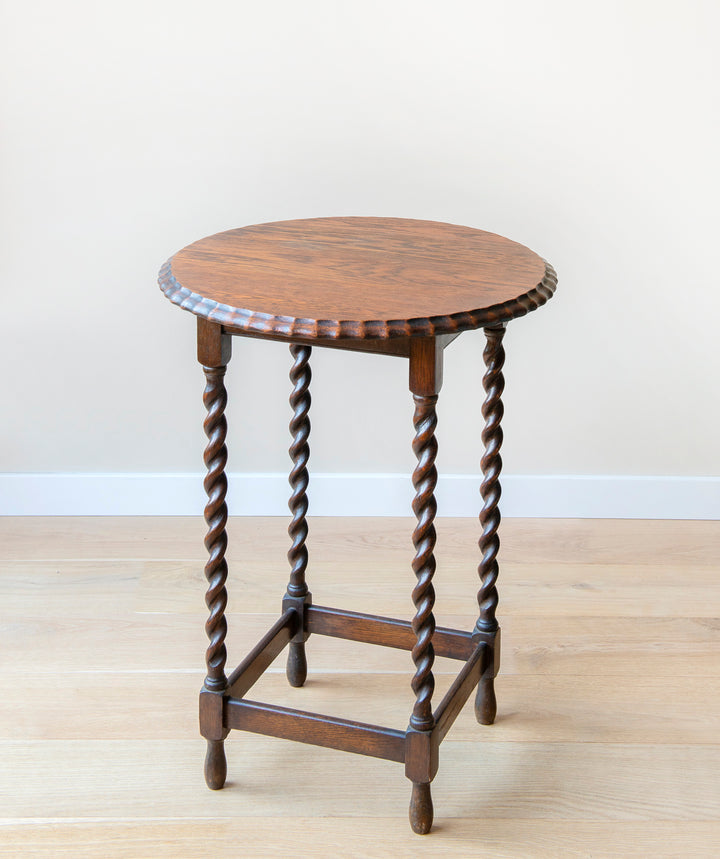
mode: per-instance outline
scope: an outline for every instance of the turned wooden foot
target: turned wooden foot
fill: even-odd
[[[290,643],[286,669],[287,678],[291,686],[296,687],[302,687],[307,677],[307,663],[304,643]]]
[[[204,769],[205,780],[208,787],[213,790],[218,790],[224,787],[227,774],[227,763],[224,748],[224,741],[220,740],[208,740]]]
[[[433,821],[433,808],[430,785],[429,783],[413,783],[409,813],[410,822],[413,832],[422,835],[430,833]]]
[[[494,677],[482,678],[478,686],[475,699],[475,713],[478,723],[485,725],[490,725],[494,723],[497,711],[497,704],[494,687]]]

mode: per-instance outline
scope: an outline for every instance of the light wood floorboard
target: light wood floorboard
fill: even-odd
[[[0,518],[0,857],[130,857],[271,856],[718,857],[720,848],[720,523],[562,520],[508,520],[502,524],[500,599],[504,649],[495,726],[478,727],[469,701],[440,750],[440,770],[433,784],[436,824],[430,837],[413,836],[406,820],[410,786],[398,764],[237,732],[227,740],[229,775],[224,791],[207,791],[202,776],[204,742],[197,733],[197,695],[204,675],[203,522],[194,518]],[[411,519],[320,519],[311,521],[309,581],[316,603],[406,618],[412,616]],[[410,711],[412,662],[406,652],[315,636],[308,643],[310,675],[305,689],[288,688],[281,657],[248,695],[254,699],[404,728]],[[230,524],[229,670],[240,661],[276,618],[287,575],[285,520],[233,519]],[[476,615],[477,522],[457,519],[438,521],[437,618],[444,625],[470,628]],[[438,658],[436,702],[459,670],[459,662]]]

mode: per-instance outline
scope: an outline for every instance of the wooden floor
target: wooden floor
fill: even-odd
[[[228,738],[229,784],[219,793],[205,789],[202,772],[204,744],[197,731],[197,695],[204,675],[203,524],[199,518],[0,519],[0,750],[0,856],[29,857],[348,857],[716,857],[720,855],[720,522],[507,520],[503,522],[499,614],[503,628],[503,664],[497,685],[500,712],[494,727],[478,727],[469,701],[441,748],[440,771],[433,785],[436,824],[431,836],[413,836],[406,819],[410,787],[399,764],[237,732]],[[397,519],[312,519],[309,579],[316,603],[399,617],[411,617],[410,521]],[[253,698],[405,729],[411,710],[409,653],[315,636],[308,641],[309,679],[304,689],[288,688],[281,658],[253,690]],[[277,617],[286,579],[286,522],[281,519],[234,519],[230,527],[229,666],[232,670]],[[457,519],[438,522],[437,620],[443,625],[471,628],[476,612],[477,523]],[[459,663],[438,659],[436,703],[450,683]]]

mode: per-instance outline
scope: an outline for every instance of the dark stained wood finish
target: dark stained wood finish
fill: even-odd
[[[497,704],[494,686],[494,680],[499,670],[500,643],[500,629],[498,628],[495,639],[496,644],[493,649],[494,657],[486,666],[480,677],[475,698],[475,715],[479,724],[486,725],[493,725],[497,712]]]
[[[430,784],[413,782],[413,785],[409,810],[409,818],[413,832],[422,835],[428,834],[431,830],[434,816],[434,810],[431,795]]]
[[[411,651],[416,644],[417,640],[410,622],[321,606],[313,605],[307,608],[307,632]],[[436,655],[464,661],[470,657],[476,648],[472,633],[440,627],[436,627],[433,638],[433,644]]]
[[[217,234],[183,249],[162,267],[159,284],[170,300],[197,315],[197,356],[205,371],[207,531],[207,675],[200,696],[200,732],[207,742],[205,777],[210,789],[222,788],[227,774],[224,741],[231,729],[240,729],[402,762],[412,787],[409,815],[414,833],[427,834],[434,823],[430,785],[438,770],[440,745],[475,687],[477,720],[490,725],[496,714],[494,680],[500,665],[500,630],[496,619],[501,446],[503,339],[505,323],[538,307],[552,296],[557,281],[552,267],[528,249],[497,235],[442,223],[378,218],[331,218],[265,224]],[[410,389],[414,399],[414,531],[415,615],[411,622],[313,605],[306,581],[311,346],[316,345],[408,357]],[[280,618],[229,677],[225,673],[227,547],[225,377],[233,335],[289,341],[292,356],[290,512],[290,575]],[[442,383],[444,348],[463,331],[480,327],[486,331],[482,459],[479,616],[472,632],[435,627],[433,577],[435,570],[436,406]],[[403,731],[247,700],[243,697],[287,645],[287,676],[292,686],[302,686],[308,674],[304,643],[314,633],[409,650],[416,668],[412,683],[415,700],[408,728]],[[434,653],[466,663],[434,713],[432,709]]]
[[[216,741],[225,739],[227,732],[224,727],[223,704],[225,690],[220,692],[208,690],[202,687],[199,698],[199,718],[201,735],[207,739]]]
[[[378,354],[409,358],[411,345],[415,338],[408,337],[385,340],[362,340],[354,339],[319,340],[293,336],[290,342],[339,350]],[[262,334],[252,331],[233,329],[222,325],[222,331],[228,335],[237,336],[249,339],[256,339],[287,343],[289,338],[287,336],[272,334]],[[435,336],[435,341],[445,348],[459,336],[461,332]]]
[[[417,698],[410,719],[411,728],[421,731],[430,731],[434,727],[431,702],[434,685],[432,670],[434,659],[433,635],[435,630],[433,610],[435,596],[432,580],[436,567],[434,552],[436,537],[434,523],[437,507],[434,493],[437,483],[435,463],[437,448],[435,433],[437,422],[436,405],[442,381],[442,347],[430,338],[419,341],[410,353],[410,385],[415,406],[413,421],[415,432],[412,447],[418,462],[412,477],[415,494],[412,505],[417,521],[412,537],[416,553],[411,565],[418,581],[411,595],[417,612],[411,622],[417,641],[411,653],[416,670],[411,684]]]
[[[286,666],[286,676],[291,686],[296,687],[302,687],[307,677],[307,663],[304,640],[303,642],[295,642],[290,644]]]
[[[200,699],[200,732],[208,739],[204,771],[207,786],[215,790],[223,787],[227,769],[223,742],[228,733],[218,724],[217,711],[222,704],[221,697],[227,687],[227,678],[225,674],[227,625],[224,612],[227,604],[227,592],[225,586],[228,571],[225,556],[227,541],[226,527],[228,514],[226,502],[227,482],[225,471],[227,461],[225,408],[227,400],[224,377],[231,352],[231,339],[222,333],[220,326],[198,319],[197,343],[198,353],[206,379],[203,401],[207,412],[204,428],[208,441],[204,454],[204,460],[207,470],[204,485],[208,499],[204,514],[207,527],[205,545],[209,556],[204,570],[208,585],[205,599],[209,614],[205,627],[209,642],[206,654],[207,673]]]
[[[409,354],[411,338],[395,338],[391,340],[370,340],[348,339],[320,340],[295,336],[289,337],[277,334],[266,334],[248,330],[239,330],[226,326],[222,326],[223,331],[229,335],[252,339],[267,340],[286,343],[290,340],[294,343],[348,351],[361,352],[408,358]],[[460,335],[445,335],[449,341]]]
[[[230,698],[226,702],[226,723],[228,728],[245,730],[263,734],[400,762],[405,761],[405,732],[333,717],[251,701]]]
[[[544,304],[554,293],[556,277],[552,267],[526,247],[494,234],[471,228],[435,222],[389,218],[364,218],[346,217],[277,222],[228,231],[197,241],[173,256],[160,271],[160,286],[169,299],[183,308],[235,330],[313,339],[386,339],[447,334],[493,324],[521,316]]]
[[[204,768],[204,775],[207,786],[212,790],[218,790],[223,788],[226,780],[227,772],[227,762],[225,754],[223,741],[208,740]]]
[[[434,778],[437,772],[439,763],[439,743],[435,741],[434,732],[416,730],[410,726],[406,732],[405,771],[406,777],[415,783],[430,783]]]
[[[500,512],[498,506],[501,494],[500,476],[502,464],[500,451],[503,439],[501,423],[504,410],[501,397],[504,389],[504,377],[502,371],[505,355],[502,343],[505,330],[501,327],[485,329],[487,342],[483,355],[487,370],[483,378],[483,385],[486,395],[482,408],[482,412],[485,423],[481,436],[484,448],[481,464],[483,479],[480,490],[483,502],[480,518],[482,532],[479,542],[482,557],[478,570],[482,585],[477,595],[480,612],[476,627],[477,631],[492,631],[497,629],[496,611],[498,600],[496,585],[498,574],[498,565]]]
[[[224,367],[229,363],[232,352],[232,336],[223,331],[222,327],[201,317],[197,317],[197,358],[201,365],[213,367]]]
[[[434,713],[435,727],[433,731],[433,740],[439,744],[444,739],[468,698],[477,685],[482,675],[493,664],[491,648],[486,644],[482,642],[465,664]]]
[[[227,691],[229,695],[240,698],[245,695],[289,643],[300,625],[301,620],[297,612],[291,609],[284,613],[233,672],[228,679],[227,686]]]
[[[206,652],[207,675],[204,687],[212,691],[224,690],[226,683],[225,668],[226,658],[225,640],[227,632],[227,623],[224,615],[227,602],[226,580],[228,571],[225,556],[227,545],[226,527],[228,514],[226,502],[227,482],[225,471],[227,460],[227,449],[225,444],[227,429],[224,413],[227,397],[223,381],[226,367],[210,367],[204,366],[207,382],[203,397],[207,412],[204,426],[208,441],[204,456],[207,473],[204,484],[208,499],[205,509],[205,518],[208,528],[205,539],[205,545],[209,555],[205,568],[205,574],[208,584],[205,600],[210,614],[205,627],[210,642]]]
[[[477,632],[491,633],[499,629],[495,611],[498,604],[497,580],[499,569],[498,565],[500,512],[498,506],[501,494],[500,477],[502,462],[500,451],[503,439],[501,423],[503,415],[502,395],[504,388],[504,377],[502,372],[505,356],[503,345],[504,327],[485,328],[486,344],[483,356],[486,367],[483,384],[486,395],[482,408],[482,412],[485,423],[482,433],[484,452],[481,462],[483,479],[480,490],[483,502],[480,518],[482,532],[479,542],[482,558],[478,569],[481,585],[478,593],[479,617],[475,628]],[[490,725],[495,721],[497,706],[494,685],[494,672],[485,672],[478,688],[475,704],[475,713],[479,724]]]
[[[409,362],[409,386],[412,393],[420,396],[437,395],[442,387],[443,377],[443,357],[444,345],[441,338],[428,337],[410,339]]]
[[[434,552],[436,537],[434,523],[437,507],[434,493],[437,483],[435,463],[438,448],[435,433],[437,422],[436,406],[442,382],[443,346],[433,338],[417,338],[411,345],[409,360],[409,383],[415,407],[413,420],[415,432],[412,447],[418,462],[412,476],[415,493],[412,505],[417,521],[412,537],[415,553],[412,565],[417,581],[412,597],[416,612],[411,625],[417,641],[411,652],[416,671],[411,683],[416,698],[409,721],[406,766],[406,775],[413,783],[409,815],[413,832],[425,835],[432,827],[433,813],[430,784],[437,768],[438,744],[433,742],[434,716],[431,702],[435,684],[432,671],[435,655],[433,640],[435,629],[434,606],[435,594],[432,582],[436,567]]]
[[[432,580],[436,567],[434,555],[436,536],[434,521],[436,510],[434,491],[437,481],[437,473],[434,465],[437,449],[434,433],[436,424],[435,404],[438,396],[415,397],[415,413],[414,420],[416,432],[413,447],[419,462],[413,474],[413,483],[416,493],[413,503],[417,524],[412,537],[416,552],[412,564],[417,580],[412,596],[416,612],[411,624],[417,640],[412,650],[412,657],[416,670],[411,684],[417,699],[409,723],[417,730],[431,730],[433,726],[431,699],[435,684],[432,669],[434,658],[433,636],[435,629],[433,610],[435,596]]]
[[[307,514],[308,506],[307,491],[309,479],[308,471],[310,422],[309,415],[311,397],[309,389],[311,381],[310,357],[312,348],[308,345],[292,344],[289,349],[294,360],[290,372],[290,377],[293,387],[290,397],[290,405],[293,411],[290,427],[292,441],[289,451],[292,462],[292,467],[289,477],[291,492],[289,507],[292,517],[288,530],[292,544],[287,556],[291,567],[291,572],[283,607],[293,604],[300,615],[300,626],[290,644],[286,669],[287,680],[294,687],[301,687],[307,678],[307,663],[305,650],[304,609],[312,600],[305,578],[308,561],[308,553],[306,542],[308,533]]]

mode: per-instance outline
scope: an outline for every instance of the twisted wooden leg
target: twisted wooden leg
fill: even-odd
[[[480,490],[483,502],[480,518],[482,532],[479,542],[482,558],[478,569],[481,585],[478,593],[479,617],[474,630],[481,633],[494,633],[497,639],[499,627],[495,614],[498,603],[497,591],[499,538],[497,534],[500,522],[498,504],[501,493],[499,478],[502,466],[500,452],[503,436],[500,424],[503,414],[502,394],[504,387],[504,378],[502,372],[505,356],[502,341],[505,331],[504,327],[485,328],[487,342],[483,355],[486,369],[482,384],[487,395],[482,408],[485,424],[482,434],[484,453],[481,462],[483,479]],[[476,717],[479,723],[488,725],[494,723],[497,707],[494,686],[495,670],[489,670],[481,678],[476,695],[475,704]]]
[[[427,396],[414,395],[415,409],[414,417],[415,435],[413,447],[418,463],[413,475],[413,484],[416,492],[412,507],[418,521],[412,537],[416,552],[412,567],[418,580],[411,596],[417,612],[411,623],[417,640],[412,650],[412,657],[416,670],[411,685],[416,697],[410,721],[410,730],[421,732],[429,739],[434,723],[431,700],[434,689],[433,665],[434,653],[432,638],[435,628],[433,609],[435,597],[432,581],[435,570],[434,548],[436,540],[434,521],[436,506],[434,492],[437,481],[437,473],[434,464],[437,452],[437,443],[435,437],[437,395]],[[431,830],[433,819],[433,808],[429,781],[413,781],[409,815],[412,830],[417,834],[426,834]],[[427,743],[424,757],[430,756],[430,745]],[[422,762],[429,768],[429,760]]]
[[[412,507],[418,521],[412,537],[416,552],[412,567],[418,580],[411,596],[417,612],[411,623],[417,640],[411,654],[416,670],[411,684],[416,697],[410,721],[410,729],[429,734],[434,726],[431,700],[434,687],[433,667],[434,653],[432,638],[435,628],[433,609],[435,597],[432,581],[435,570],[434,548],[436,540],[434,521],[436,506],[434,492],[437,481],[437,473],[434,464],[437,452],[437,443],[435,437],[437,395],[427,396],[414,395],[415,409],[414,417],[415,435],[413,447],[418,463],[413,475],[413,484],[416,492]],[[427,834],[432,827],[433,813],[430,783],[413,781],[409,815],[411,826],[415,834]]]
[[[306,542],[308,531],[306,516],[308,508],[307,500],[309,447],[308,441],[310,430],[309,412],[311,401],[309,390],[312,375],[309,364],[311,346],[292,344],[289,349],[294,360],[290,373],[293,388],[290,398],[293,415],[290,424],[292,442],[289,450],[293,465],[289,479],[292,491],[289,503],[292,518],[288,531],[292,544],[288,554],[291,570],[285,604],[292,603],[302,612],[304,605],[310,603],[311,597],[305,579],[308,557]],[[301,629],[290,644],[286,671],[289,683],[295,687],[301,687],[307,678],[307,664],[305,650],[305,636]]]
[[[418,463],[413,474],[413,485],[416,492],[412,507],[417,519],[417,524],[412,537],[416,553],[412,564],[417,580],[412,596],[416,612],[411,624],[417,639],[412,655],[416,670],[411,685],[417,697],[409,723],[415,730],[430,731],[434,725],[431,704],[434,682],[432,671],[434,656],[432,638],[435,628],[433,609],[435,597],[432,581],[435,570],[434,548],[436,540],[434,521],[437,508],[434,493],[437,482],[437,472],[434,464],[437,452],[437,442],[435,436],[437,395],[426,396],[414,395],[415,409],[414,417],[415,435],[413,447]]]
[[[227,565],[225,558],[227,543],[227,507],[226,503],[227,481],[225,470],[227,459],[226,437],[227,425],[224,414],[227,398],[224,382],[225,366],[203,366],[207,384],[202,398],[207,411],[204,428],[208,441],[203,457],[208,472],[203,483],[209,500],[205,508],[205,518],[208,528],[205,539],[205,545],[209,555],[204,572],[209,585],[205,598],[209,613],[205,628],[210,642],[206,652],[207,675],[204,682],[204,691],[221,695],[228,683],[225,672],[227,623],[224,614],[227,603]],[[212,789],[219,789],[224,785],[227,769],[223,741],[228,732],[222,731],[222,738],[208,739],[205,773],[206,783]]]
[[[412,596],[416,611],[411,625],[417,641],[412,650],[415,672],[411,685],[416,697],[406,735],[405,774],[413,782],[409,814],[412,830],[419,835],[429,833],[433,822],[433,810],[430,785],[437,771],[439,741],[432,736],[435,724],[432,708],[434,650],[432,640],[435,629],[433,610],[435,597],[432,581],[436,566],[434,554],[436,535],[434,524],[437,507],[434,493],[437,483],[436,459],[437,445],[435,434],[437,423],[436,406],[442,382],[443,344],[439,338],[414,338],[410,344],[409,366],[410,386],[414,402],[414,429],[413,450],[418,461],[412,477],[415,494],[412,505],[417,521],[412,537],[415,553],[412,565],[417,581]]]

